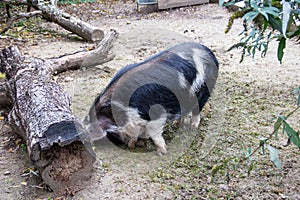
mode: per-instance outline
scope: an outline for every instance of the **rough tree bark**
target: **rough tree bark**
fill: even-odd
[[[0,109],[1,107],[6,108],[11,105],[11,103],[9,99],[7,94],[7,90],[5,84],[5,82],[0,82]]]
[[[61,71],[67,70],[67,58],[74,57],[74,55],[68,55],[60,58],[48,60],[24,57],[19,51],[17,47],[13,46],[3,49],[0,53],[0,61],[1,59],[0,71],[5,72],[6,76],[5,87],[0,84],[0,94],[4,95],[6,102],[0,102],[10,104],[12,108],[9,113],[8,119],[10,124],[15,131],[25,139],[30,158],[39,169],[44,182],[52,188],[56,193],[61,193],[67,191],[75,191],[84,185],[84,181],[91,176],[93,162],[95,161],[95,155],[91,147],[90,139],[88,134],[83,127],[70,110],[70,98],[52,78],[52,74]],[[112,31],[106,35],[104,43],[91,52],[78,52],[80,59],[70,60],[69,65],[72,69],[80,67],[86,58],[98,52],[104,53],[101,58],[108,57],[112,60],[112,56],[106,56],[113,42],[117,36],[116,31]],[[103,61],[95,62],[92,63],[103,63]],[[60,70],[59,66],[64,68]]]

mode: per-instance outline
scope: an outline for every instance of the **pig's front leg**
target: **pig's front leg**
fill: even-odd
[[[137,143],[137,138],[131,138],[128,143],[128,147],[131,149],[134,149],[135,147],[136,141]]]
[[[156,146],[157,154],[160,156],[167,154],[166,146],[164,138],[162,136],[163,130],[166,120],[165,116],[161,118],[156,120],[151,121],[146,127],[146,136],[147,134],[151,138],[155,145]]]
[[[162,133],[158,133],[160,134],[156,134],[151,137],[156,147],[157,153],[160,156],[166,155],[167,153],[165,141],[163,137],[162,138]]]
[[[196,113],[192,112],[191,121],[191,128],[198,128],[198,127],[200,123],[200,113],[198,112],[194,112]]]

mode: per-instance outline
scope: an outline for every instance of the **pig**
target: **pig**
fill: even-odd
[[[191,127],[196,128],[200,122],[200,112],[211,95],[217,79],[219,66],[217,59],[211,50],[207,47],[198,43],[188,42],[176,45],[153,56],[139,63],[129,65],[118,71],[107,86],[95,100],[85,120],[85,123],[92,138],[100,139],[106,136],[109,140],[118,145],[126,145],[130,148],[134,148],[136,143],[139,138],[151,138],[155,145],[158,155],[163,155],[167,154],[166,144],[162,135],[165,124],[192,114],[190,122]]]

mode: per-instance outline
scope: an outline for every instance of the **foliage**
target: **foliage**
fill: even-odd
[[[261,56],[264,57],[268,50],[269,42],[273,40],[278,40],[277,58],[281,63],[286,45],[286,40],[294,38],[300,39],[300,0],[284,0],[280,1],[272,0],[246,0],[242,1],[238,0],[230,0],[225,3],[224,0],[220,0],[219,3],[223,6],[231,6],[235,5],[239,7],[239,10],[234,13],[229,20],[227,28],[225,31],[227,33],[230,29],[235,19],[242,17],[244,29],[240,34],[241,38],[239,43],[233,45],[229,50],[236,48],[242,48],[242,54],[240,62],[242,62],[246,54],[254,56],[258,50],[261,52]]]
[[[279,150],[268,144],[268,141],[274,137],[278,140],[278,134],[280,129],[282,129],[282,133],[284,133],[288,136],[288,140],[287,145],[289,145],[291,141],[294,145],[296,145],[300,150],[300,143],[299,132],[298,132],[293,128],[290,125],[287,121],[289,117],[296,113],[296,111],[300,110],[300,86],[296,89],[295,89],[293,93],[297,96],[297,104],[295,109],[290,112],[286,115],[285,116],[280,114],[275,117],[271,120],[274,121],[275,119],[274,126],[274,131],[266,138],[264,137],[260,138],[260,145],[253,151],[249,151],[245,158],[248,159],[256,152],[261,148],[263,154],[265,154],[265,148],[266,146],[269,151],[269,155],[270,159],[274,164],[277,168],[281,168],[281,163],[279,159]]]
[[[236,6],[240,8],[230,17],[225,33],[229,32],[235,19],[242,18],[244,30],[238,35],[241,36],[240,41],[229,48],[229,50],[236,48],[242,48],[242,53],[240,62],[242,62],[246,54],[254,56],[258,50],[261,52],[261,56],[264,57],[268,51],[269,43],[273,40],[277,40],[278,44],[277,53],[277,57],[280,62],[282,62],[286,45],[286,40],[294,38],[300,40],[300,0],[284,0],[280,1],[272,0],[230,0],[225,3],[224,0],[220,0],[219,4],[223,6]],[[279,158],[279,151],[267,143],[272,137],[278,138],[279,129],[289,137],[288,144],[291,142],[300,149],[300,142],[299,133],[291,127],[287,120],[292,115],[300,108],[300,85],[294,92],[298,97],[297,107],[286,116],[280,114],[275,117],[274,128],[273,133],[269,135],[269,137],[260,139],[260,145],[253,151],[250,150],[246,155],[245,159],[249,159],[257,150],[261,148],[263,153],[265,153],[265,148],[267,148],[270,154],[270,159],[278,169],[282,167]]]

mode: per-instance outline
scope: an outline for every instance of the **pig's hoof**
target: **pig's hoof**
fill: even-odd
[[[197,129],[199,126],[199,122],[195,123],[192,123],[191,125],[192,129]]]
[[[134,149],[135,147],[135,140],[131,139],[128,143],[128,147],[131,149]]]
[[[167,150],[164,148],[159,148],[161,149],[157,149],[157,154],[158,156],[162,156],[167,154]]]
[[[135,146],[140,147],[145,147],[146,143],[146,142],[141,139],[138,139],[136,143],[135,142]]]

